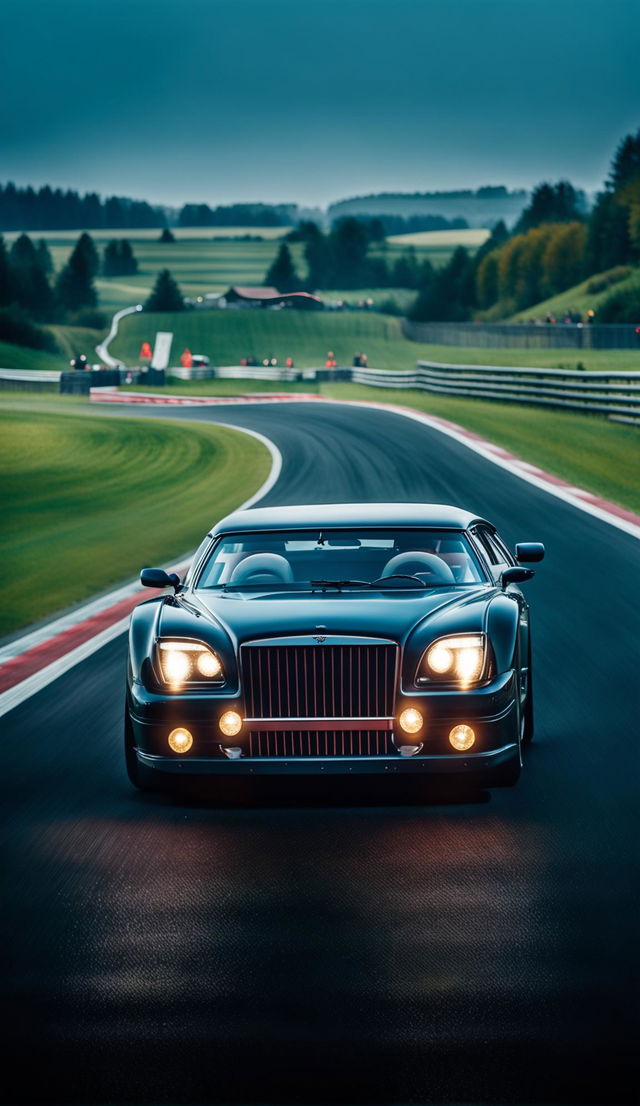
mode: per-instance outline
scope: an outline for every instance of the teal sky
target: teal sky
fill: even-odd
[[[418,191],[496,183],[529,187],[540,180],[567,177],[590,190],[600,186],[619,138],[640,126],[640,4],[635,0],[378,0],[160,0],[3,0],[0,42],[0,180],[66,186],[178,204],[189,201],[280,200],[322,205],[345,196],[383,190]]]

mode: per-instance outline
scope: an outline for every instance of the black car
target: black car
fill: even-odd
[[[483,786],[511,786],[520,777],[522,745],[534,735],[529,608],[518,586],[534,574],[517,562],[541,561],[545,549],[540,543],[517,544],[514,557],[489,522],[463,510],[442,505],[345,504],[254,509],[237,512],[218,523],[200,546],[184,581],[159,569],[144,569],[140,577],[145,586],[174,588],[135,607],[131,621],[125,720],[125,749],[128,774],[135,787],[146,788],[186,775],[379,773],[456,774]]]

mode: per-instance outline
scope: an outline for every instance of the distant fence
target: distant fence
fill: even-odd
[[[397,389],[413,389],[441,394],[515,402],[610,415],[619,421],[640,422],[640,372],[626,371],[580,371],[492,366],[454,365],[419,361],[414,371],[392,371],[369,369],[354,369],[352,377],[354,383]]]
[[[49,392],[59,392],[61,372],[44,370],[28,370],[0,369],[0,390],[7,391],[19,391],[23,390]]]
[[[166,374],[183,380],[228,379],[241,379],[290,382],[303,381],[342,380],[351,380],[351,367],[338,367],[334,369],[318,368],[297,369],[277,366],[216,366],[189,368],[169,368]]]
[[[215,368],[215,377],[223,379],[282,381],[350,380],[358,384],[398,390],[416,390],[440,394],[519,403],[608,415],[611,419],[640,425],[640,371],[578,371],[521,367],[458,365],[419,361],[414,370],[402,371],[342,367],[330,370],[324,368],[295,370],[276,366],[264,367],[230,366]],[[88,393],[90,388],[115,385],[131,381],[140,386],[161,386],[165,383],[164,372],[100,371],[67,373],[9,370],[0,370],[0,388],[57,390],[75,393]]]
[[[593,349],[640,349],[640,337],[634,324],[529,324],[451,323],[435,322],[421,323],[403,320],[402,326],[405,337],[411,340],[432,344],[489,348],[542,348]],[[638,316],[638,326],[640,326],[640,297],[639,293]]]

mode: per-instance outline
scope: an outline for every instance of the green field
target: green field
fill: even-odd
[[[96,282],[101,308],[111,312],[144,300],[149,293],[160,269],[169,268],[186,296],[195,297],[210,292],[224,291],[231,285],[261,285],[279,247],[279,240],[291,228],[175,228],[176,243],[170,244],[159,243],[160,230],[143,230],[89,231],[100,251],[111,238],[129,238],[138,261],[139,271],[134,276],[109,278],[99,277]],[[437,232],[419,235],[399,236],[371,253],[382,253],[391,264],[411,246],[420,259],[427,256],[436,267],[448,261],[458,241],[470,235],[469,244],[472,250],[488,231],[467,231]],[[57,271],[62,267],[79,235],[80,231],[33,231],[32,239],[46,238]],[[306,275],[302,243],[290,243],[290,249],[299,274]],[[325,298],[363,299],[371,290],[359,289],[345,293],[323,292]],[[401,307],[406,306],[407,296],[399,297],[394,289],[377,289],[373,298],[402,298]],[[263,241],[238,241],[242,235],[261,236]],[[17,236],[14,232],[4,235],[9,246]]]
[[[134,276],[106,278],[100,277],[96,280],[100,308],[111,312],[144,300],[148,296],[160,269],[169,268],[186,296],[197,296],[208,292],[226,290],[231,284],[260,285],[280,246],[277,240],[288,228],[176,228],[177,241],[173,245],[158,242],[160,230],[90,231],[97,247],[102,251],[107,242],[114,237],[127,237],[131,243],[140,269]],[[80,232],[33,232],[32,238],[44,237],[47,241],[57,271],[64,264]],[[232,231],[239,235],[246,234],[261,235],[265,241],[235,241],[230,236]],[[302,246],[294,243],[291,247],[296,264],[302,269]],[[6,239],[9,244],[17,235],[7,234]]]
[[[438,250],[443,248],[454,249],[460,245],[471,250],[476,249],[485,243],[491,232],[485,228],[466,228],[466,229],[432,231],[415,232],[406,234],[388,236],[387,242],[392,245],[404,247],[413,246],[417,248]]]
[[[575,368],[579,361],[588,369],[640,369],[640,350],[593,351],[512,349],[502,350],[429,345],[409,341],[402,336],[400,319],[371,312],[323,312],[256,310],[207,310],[170,314],[136,314],[124,319],[110,351],[128,364],[136,365],[142,341],[153,342],[157,330],[169,330],[175,334],[171,361],[178,365],[180,355],[187,346],[192,352],[209,356],[214,365],[237,365],[242,357],[253,355],[259,360],[274,355],[282,366],[290,354],[298,367],[321,367],[330,349],[335,353],[339,364],[350,365],[355,351],[366,353],[370,367],[389,369],[413,369],[418,359],[464,364],[516,365],[538,367]]]
[[[589,309],[596,311],[607,298],[615,293],[634,289],[638,291],[639,314],[640,320],[640,268],[626,279],[618,282],[598,293],[588,292],[586,287],[598,277],[593,276],[566,291],[541,302],[515,315],[511,321],[525,321],[532,318],[545,318],[549,313],[557,318],[561,318],[566,312],[580,312],[584,317]]]
[[[270,471],[270,457],[263,444],[234,430],[197,424],[179,426],[174,423],[131,418],[113,420],[97,415],[78,413],[83,407],[62,398],[22,400],[4,397],[0,417],[0,456],[2,527],[0,546],[4,571],[11,586],[5,588],[0,619],[0,633],[8,633],[136,575],[142,566],[163,563],[194,548],[210,525],[257,489]]]

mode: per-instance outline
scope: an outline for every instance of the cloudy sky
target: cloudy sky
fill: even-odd
[[[178,204],[189,201],[277,200],[319,204],[350,195],[382,190],[419,191],[495,183],[528,187],[542,179],[566,177],[591,190],[600,186],[619,137],[640,127],[640,4],[633,0],[358,0],[3,0],[0,45],[0,181],[47,183]]]

